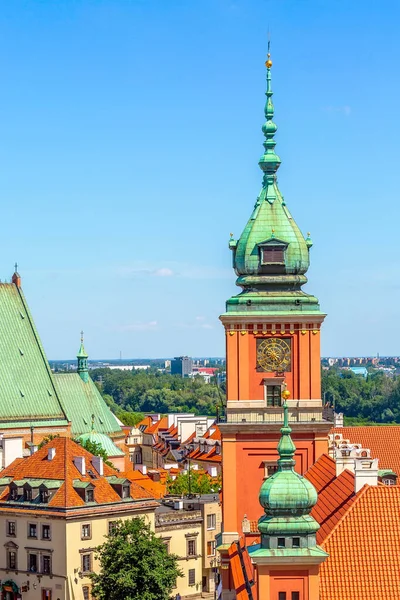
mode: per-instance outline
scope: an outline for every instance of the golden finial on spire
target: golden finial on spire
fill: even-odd
[[[266,59],[265,65],[268,69],[271,68],[273,63],[272,63],[270,51],[270,34],[268,30],[268,46],[267,61]]]

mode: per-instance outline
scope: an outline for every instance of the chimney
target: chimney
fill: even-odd
[[[343,428],[344,424],[344,414],[342,413],[334,413],[334,427],[337,428]]]
[[[249,520],[248,519],[246,513],[242,521],[242,531],[244,534],[252,532],[251,531],[251,525]]]
[[[48,449],[48,459],[49,461],[53,460],[56,454],[56,448],[52,447]]]
[[[373,486],[377,486],[378,482],[378,464],[379,460],[377,458],[375,459],[359,457],[355,461],[355,494],[366,484]]]
[[[159,482],[161,478],[160,476],[160,472],[156,470],[150,470],[148,471],[148,475],[152,480],[154,482]]]
[[[100,456],[93,456],[92,461],[92,465],[101,477],[102,476],[104,475],[104,467],[103,458]]]
[[[341,444],[340,447],[335,448],[334,453],[335,460],[336,466],[336,478],[346,469],[354,473],[354,462],[355,458],[354,454],[354,450],[352,446],[348,444]]]
[[[82,476],[85,476],[86,474],[86,468],[85,461],[85,457],[79,456],[74,458],[74,463],[77,469],[78,469]]]

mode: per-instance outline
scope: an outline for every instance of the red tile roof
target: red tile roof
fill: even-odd
[[[400,476],[400,426],[371,426],[349,427],[331,429],[330,433],[342,434],[344,439],[348,439],[352,443],[360,443],[364,448],[371,449],[371,458],[379,458],[379,469],[391,469]]]
[[[331,483],[336,476],[336,467],[335,462],[332,458],[325,454],[322,454],[319,458],[310,468],[305,474],[305,476],[313,485],[316,489],[318,493],[326,487],[329,483]]]
[[[318,500],[311,513],[320,525],[320,529],[317,533],[317,543],[321,544],[336,524],[345,513],[351,505],[355,498],[355,491],[354,474],[347,470],[344,470],[339,477],[335,479],[319,493]]]
[[[94,486],[94,497],[97,504],[103,504],[121,501],[121,498],[105,477],[112,476],[119,476],[119,472],[105,464],[103,466],[103,476],[99,475],[92,463],[93,455],[69,438],[60,437],[52,440],[32,455],[24,459],[17,459],[9,466],[2,471],[2,477],[12,476],[15,480],[30,479],[36,479],[59,480],[63,482],[48,503],[49,507],[67,508],[85,506],[85,503],[74,487],[74,481],[88,482]],[[152,499],[155,497],[135,482],[131,482],[131,497],[136,500]],[[74,460],[77,456],[85,458],[87,475],[83,476],[75,465]],[[50,448],[55,448],[55,455],[51,460],[47,457]],[[89,468],[94,476],[90,478]]]
[[[166,417],[162,417],[162,418],[151,425],[145,430],[145,433],[158,433],[159,430],[167,430],[168,426],[168,418]]]
[[[400,600],[400,554],[399,550],[400,530],[400,486],[379,486],[364,486],[350,506],[325,540],[321,547],[331,556],[321,565],[321,600]]]
[[[230,560],[230,569],[237,600],[248,600],[248,594],[246,590],[246,586],[245,577],[236,543],[233,543],[230,547],[228,551],[228,555]]]

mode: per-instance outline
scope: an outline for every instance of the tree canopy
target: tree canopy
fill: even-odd
[[[368,374],[367,379],[348,370],[338,370],[333,368],[322,372],[322,388],[324,400],[335,405],[336,412],[343,412],[345,417],[345,424],[392,423],[400,423],[400,376],[390,377],[381,372]]]
[[[206,384],[201,376],[190,378],[185,378],[160,372],[155,370],[145,371],[123,371],[107,369],[95,369],[91,373],[105,400],[114,413],[125,423],[127,413],[152,413],[191,412],[198,414],[216,415],[216,405],[220,405],[224,394],[214,383]],[[124,417],[119,416],[123,413]]]
[[[100,563],[100,572],[91,574],[93,584],[92,589],[92,596],[98,600],[169,600],[173,588],[176,584],[177,578],[183,574],[178,569],[177,556],[168,553],[166,546],[154,533],[141,517],[117,522],[104,543],[96,549],[96,555]]]
[[[222,486],[221,477],[212,478],[206,473],[190,468],[190,490],[189,487],[189,470],[185,473],[179,474],[173,481],[171,477],[167,479],[167,491],[169,494],[186,495],[190,493],[195,494],[199,494],[218,493]]]
[[[108,456],[106,452],[100,443],[88,439],[84,441],[80,440],[74,440],[78,443],[89,452],[94,455],[103,458],[104,463],[114,468],[113,464],[108,460]]]

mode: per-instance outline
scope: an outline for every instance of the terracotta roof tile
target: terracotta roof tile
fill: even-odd
[[[236,543],[234,543],[229,547],[228,553],[232,578],[237,600],[248,600],[248,594],[246,590],[246,585],[245,578],[240,559]]]
[[[345,470],[319,493],[317,503],[312,510],[311,514],[321,526],[317,534],[317,543],[321,544],[339,520],[345,513],[355,499],[355,491],[354,474],[347,470]]]
[[[319,494],[329,483],[331,483],[336,476],[336,467],[335,462],[332,458],[325,454],[322,454],[318,459],[308,470],[305,474],[305,476],[313,485]]]
[[[379,458],[379,469],[391,469],[400,476],[400,426],[369,426],[334,428],[329,433],[343,434],[343,439],[347,439],[352,443],[360,443],[364,448],[371,449],[371,458]]]
[[[24,459],[17,459],[8,467],[2,471],[2,477],[11,476],[17,480],[27,478],[55,480],[59,480],[63,482],[48,503],[49,507],[65,508],[85,506],[85,502],[77,492],[74,486],[74,481],[78,480],[92,484],[94,489],[94,497],[97,504],[120,502],[121,498],[109,482],[106,477],[117,475],[117,471],[104,463],[103,468],[104,477],[99,475],[92,463],[93,455],[69,438],[54,438],[34,454]],[[154,499],[153,495],[135,482],[131,482],[131,497],[136,500]],[[86,476],[82,475],[73,462],[76,457],[84,457],[86,464]],[[51,461],[48,457],[49,448],[55,448],[55,454]],[[94,476],[90,477],[89,468]]]
[[[163,417],[158,421],[157,421],[146,429],[146,433],[156,433],[160,430],[166,430],[168,427],[168,419],[167,417]]]
[[[400,554],[399,550],[400,530],[400,486],[365,486],[357,495],[355,499],[328,536],[322,546],[325,551],[329,553],[329,557],[321,566],[321,575],[320,579],[322,600],[381,600],[398,600],[400,596]]]

